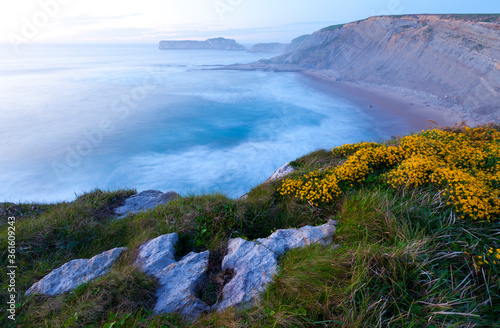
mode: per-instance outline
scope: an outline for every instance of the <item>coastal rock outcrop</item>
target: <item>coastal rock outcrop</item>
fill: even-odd
[[[222,262],[222,270],[234,271],[234,277],[223,287],[223,300],[210,307],[196,296],[196,290],[208,273],[210,251],[198,253],[192,252],[177,262],[175,258],[175,246],[179,239],[176,233],[166,234],[150,240],[139,247],[139,252],[134,264],[137,268],[158,279],[159,287],[156,293],[157,301],[154,307],[155,314],[176,312],[191,320],[196,319],[201,313],[213,310],[221,311],[231,307],[244,306],[257,299],[278,271],[278,257],[292,249],[317,243],[326,245],[332,242],[337,223],[331,220],[325,224],[317,227],[306,226],[299,229],[285,229],[277,230],[268,237],[252,241],[236,238],[229,241],[228,251]],[[58,295],[71,290],[82,284],[97,278],[108,272],[115,261],[126,248],[115,248],[86,260],[80,259],[71,261],[53,271],[31,287],[26,293],[28,295],[36,293],[48,295]]]
[[[141,268],[146,273],[153,275],[170,265],[176,262],[175,257],[175,246],[179,239],[176,233],[163,235],[151,240],[140,246],[138,255],[135,262],[135,265]]]
[[[147,242],[140,247],[138,256],[136,260],[135,265],[145,272],[156,277],[159,281],[160,286],[156,293],[157,301],[154,310],[157,313],[167,313],[178,312],[190,319],[194,319],[204,311],[209,310],[209,306],[195,296],[195,290],[199,282],[206,274],[208,267],[209,251],[198,253],[193,252],[187,255],[178,262],[175,261],[175,245],[178,241],[178,236],[175,232],[171,234],[163,235]]]
[[[296,170],[291,166],[290,162],[288,162],[281,167],[276,170],[266,181],[266,182],[282,178],[287,175],[292,173]]]
[[[164,193],[160,191],[152,190],[148,190],[137,194],[130,197],[126,199],[124,205],[121,206],[115,209],[115,214],[123,217],[130,213],[135,213],[153,208],[161,204],[165,204],[180,196],[175,192],[171,191]]]
[[[100,277],[108,272],[113,264],[118,258],[123,251],[128,248],[117,248],[104,252],[89,259],[76,259],[69,262],[54,270],[32,286],[26,291],[26,295],[39,294],[54,296],[67,292],[83,284]]]
[[[219,311],[236,306],[244,306],[253,300],[258,299],[260,294],[272,280],[274,275],[278,272],[278,257],[284,254],[289,250],[317,243],[325,245],[331,243],[333,239],[333,235],[336,230],[336,221],[331,220],[327,223],[317,227],[306,226],[299,229],[283,229],[275,231],[271,236],[253,241],[249,241],[239,238],[229,240],[228,253],[224,258],[222,264],[222,270],[233,269],[236,276],[223,287],[223,300],[214,308]]]
[[[228,39],[220,37],[218,38],[214,38],[203,41],[194,41],[190,40],[176,41],[160,41],[159,46],[159,50],[241,50],[246,50],[246,48],[232,39]]]
[[[289,174],[293,173],[296,170],[291,166],[290,161],[279,168],[270,176],[266,179],[266,183],[267,182],[283,178],[284,177]],[[240,199],[247,199],[248,197],[248,193],[247,193],[237,198]]]
[[[484,122],[500,120],[500,38],[500,15],[406,15],[402,16],[380,16],[342,25],[330,26],[314,33],[294,40],[281,56],[247,65],[235,65],[233,69],[252,69],[282,71],[306,71],[327,79],[352,82],[376,86],[386,86],[392,90],[401,89],[424,93],[441,101],[448,107],[454,108],[462,117]]]
[[[156,313],[166,313],[178,312],[192,320],[199,316],[204,311],[209,311],[209,306],[195,296],[195,291],[198,284],[206,274],[208,269],[209,251],[199,253],[191,253],[187,255],[180,261],[170,265],[155,274],[160,283],[160,287],[156,294],[158,299],[154,309]]]

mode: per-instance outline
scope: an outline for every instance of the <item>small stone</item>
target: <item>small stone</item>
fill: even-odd
[[[115,213],[120,216],[123,217],[130,213],[136,213],[141,211],[145,211],[153,208],[159,205],[165,204],[180,196],[175,192],[171,191],[164,193],[160,191],[152,190],[148,190],[132,196],[126,199],[124,205],[115,209]]]
[[[287,175],[294,172],[295,170],[290,164],[289,162],[276,170],[266,181],[266,182],[282,178]]]
[[[196,318],[204,311],[209,310],[209,306],[195,296],[196,287],[205,276],[208,269],[209,251],[198,253],[191,252],[178,262],[175,261],[175,246],[179,239],[177,233],[173,233],[160,236],[147,242],[140,247],[138,256],[134,264],[147,273],[157,278],[160,286],[156,293],[157,301],[154,310],[157,313],[170,313],[177,312],[192,320]]]
[[[107,273],[110,269],[112,265],[126,248],[117,248],[104,252],[89,259],[76,259],[69,262],[54,270],[32,286],[26,291],[26,295],[36,294],[35,293],[53,296],[67,292],[83,284],[100,277]]]
[[[257,239],[256,242],[266,247],[279,255],[285,254],[288,250],[296,248],[302,248],[309,245],[318,243],[324,245],[330,244],[333,240],[333,235],[336,230],[336,221],[330,219],[329,222],[323,225],[315,227],[309,226],[305,226],[299,229],[281,229],[276,231],[267,238]]]

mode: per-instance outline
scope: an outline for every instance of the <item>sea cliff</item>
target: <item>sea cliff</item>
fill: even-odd
[[[368,86],[384,87],[394,90],[409,90],[426,94],[462,115],[462,117],[480,122],[498,121],[500,117],[500,30],[499,15],[407,15],[405,16],[379,16],[343,25],[334,25],[294,40],[281,56],[247,65],[234,65],[233,69],[256,69],[286,71],[304,71],[319,77],[336,81],[351,82]]]

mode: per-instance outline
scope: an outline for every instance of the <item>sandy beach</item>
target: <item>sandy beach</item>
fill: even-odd
[[[468,126],[474,126],[481,123],[477,121],[460,115],[457,108],[452,108],[448,105],[443,103],[435,96],[416,91],[382,85],[375,85],[356,82],[338,81],[334,78],[322,72],[314,71],[303,71],[302,73],[310,79],[313,86],[323,91],[347,100],[361,107],[372,110],[376,117],[378,112],[383,116],[393,116],[404,117],[411,125],[413,131],[418,131],[436,127],[434,124],[427,121],[430,120],[437,122],[440,127],[447,126],[452,126],[456,123],[466,122]]]

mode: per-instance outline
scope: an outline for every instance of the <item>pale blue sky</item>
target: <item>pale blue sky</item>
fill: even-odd
[[[156,42],[162,39],[203,39],[220,36],[233,38],[242,43],[267,42],[275,41],[287,42],[300,35],[313,32],[328,25],[350,22],[376,15],[430,13],[500,13],[500,0],[138,0],[1,0],[0,5],[0,42],[26,43],[31,42]]]

